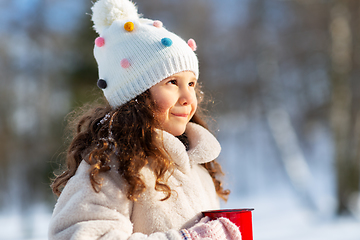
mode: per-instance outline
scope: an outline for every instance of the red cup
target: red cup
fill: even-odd
[[[252,215],[251,211],[255,210],[253,209],[226,209],[222,210],[218,210],[206,211],[202,212],[204,217],[206,216],[210,217],[211,221],[221,217],[227,218],[237,226],[238,226],[242,236],[242,240],[253,240],[252,219]]]

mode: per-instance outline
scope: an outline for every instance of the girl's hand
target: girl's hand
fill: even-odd
[[[184,240],[195,240],[199,239],[226,240],[241,240],[241,235],[238,227],[227,218],[221,218],[214,220],[210,221],[209,217],[203,217],[201,221],[189,229],[180,230]]]

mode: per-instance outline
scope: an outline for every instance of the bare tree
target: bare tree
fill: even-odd
[[[353,92],[353,88],[356,80],[351,80],[354,78],[353,67],[354,51],[356,44],[352,29],[353,22],[357,13],[351,10],[353,8],[358,11],[360,6],[357,1],[333,1],[331,8],[330,33],[331,33],[331,61],[332,65],[330,78],[332,86],[331,120],[335,144],[335,151],[337,182],[338,208],[339,214],[350,211],[349,201],[352,195],[359,191],[360,173],[358,149],[359,145],[359,107],[357,101],[355,101],[356,97],[359,93]]]

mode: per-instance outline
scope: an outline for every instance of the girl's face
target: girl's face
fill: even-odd
[[[189,71],[177,73],[167,78],[150,88],[151,99],[154,101],[157,109],[156,110],[155,116],[160,123],[162,129],[176,136],[182,135],[185,131],[187,124],[193,116],[197,108],[197,101],[195,89],[197,81],[194,73]]]

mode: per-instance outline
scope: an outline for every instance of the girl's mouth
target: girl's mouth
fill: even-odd
[[[183,114],[177,113],[173,113],[171,114],[177,117],[188,117],[189,114]]]

